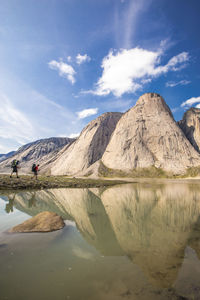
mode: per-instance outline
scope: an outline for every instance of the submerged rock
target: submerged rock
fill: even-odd
[[[63,217],[61,217],[55,213],[47,211],[46,211],[38,214],[30,219],[29,219],[21,224],[17,225],[8,231],[12,233],[17,232],[49,232],[61,229],[65,226],[65,224],[62,218]]]

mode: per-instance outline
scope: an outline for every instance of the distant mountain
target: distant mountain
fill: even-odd
[[[187,138],[193,146],[199,153],[200,151],[200,109],[192,107],[184,113],[183,119],[178,122],[178,124],[184,133]]]
[[[12,151],[6,154],[0,154],[0,162],[7,159],[15,154],[16,151]]]
[[[10,172],[12,160],[16,159],[20,161],[20,172],[22,173],[26,173],[31,172],[31,167],[33,163],[39,163],[41,168],[47,161],[52,159],[62,148],[71,143],[76,139],[66,138],[61,138],[53,137],[51,138],[45,139],[41,139],[31,143],[25,145],[21,147],[15,152],[13,156],[5,160],[0,163],[0,172],[2,173],[6,172]]]

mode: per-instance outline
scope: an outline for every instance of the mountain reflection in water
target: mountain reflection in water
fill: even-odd
[[[60,215],[66,220],[74,220],[79,230],[86,241],[97,249],[103,256],[126,256],[143,271],[148,280],[155,286],[160,288],[173,286],[178,278],[178,274],[183,263],[186,248],[191,247],[195,252],[199,259],[200,257],[200,190],[197,185],[172,183],[170,184],[151,185],[147,184],[133,184],[113,187],[105,189],[55,189],[32,192],[21,192],[16,194],[12,193],[8,196],[8,202],[5,208],[8,213],[12,212],[13,205],[19,210],[33,216],[42,211],[48,210],[53,211]]]

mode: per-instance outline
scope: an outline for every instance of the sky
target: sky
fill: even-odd
[[[7,153],[25,144],[42,138],[55,137],[76,137],[89,122],[106,112],[124,112],[133,106],[141,95],[148,92],[154,92],[159,94],[163,97],[173,113],[175,120],[180,120],[186,110],[192,107],[200,107],[200,92],[199,88],[200,74],[200,37],[199,33],[200,23],[200,0],[194,0],[45,0],[0,0],[0,153]]]

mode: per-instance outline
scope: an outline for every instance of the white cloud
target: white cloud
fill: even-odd
[[[176,108],[171,108],[172,113],[178,112],[177,111],[181,108],[177,107],[174,107]]]
[[[53,60],[48,63],[48,64],[51,69],[56,70],[58,71],[60,76],[66,78],[73,84],[75,83],[75,77],[74,77],[76,73],[72,66],[63,62],[63,61],[58,62],[54,60]]]
[[[72,57],[70,56],[68,56],[67,59],[68,62],[71,62],[72,61]]]
[[[198,97],[193,97],[189,99],[188,99],[181,104],[181,107],[187,106],[191,106],[196,103],[200,103],[200,96]],[[199,108],[199,105],[195,106],[198,108]]]
[[[191,81],[186,80],[182,80],[177,82],[171,81],[166,83],[166,87],[174,87],[180,85],[186,85],[191,83]]]
[[[79,54],[76,56],[76,61],[78,65],[79,63],[79,65],[87,61],[89,62],[91,59],[87,54],[83,55]]]
[[[97,114],[98,110],[98,108],[89,108],[91,109],[86,109],[79,112],[77,112],[78,118],[80,119],[85,118],[89,116],[91,116]]]
[[[122,49],[115,54],[112,50],[103,60],[101,65],[103,72],[101,77],[96,84],[96,90],[90,91],[85,92],[95,94],[100,96],[107,95],[111,93],[118,97],[126,93],[132,93],[136,91],[141,88],[145,83],[149,82],[152,78],[157,77],[170,71],[177,71],[184,66],[182,64],[189,60],[189,56],[187,52],[183,52],[171,58],[167,64],[163,66],[159,65],[161,58],[162,54],[163,54],[161,50],[155,51],[151,51],[140,48],[134,48],[129,50]]]
[[[71,133],[69,136],[69,138],[76,138],[81,134],[79,133]]]

